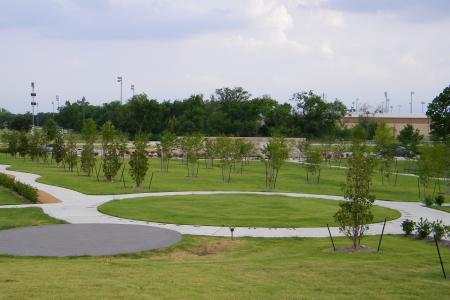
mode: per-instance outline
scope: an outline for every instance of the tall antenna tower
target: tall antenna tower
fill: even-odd
[[[35,83],[33,82],[31,82],[31,95],[32,101],[31,99],[32,113],[32,128],[34,128],[35,124],[35,108],[37,104],[37,102],[35,100],[36,95],[35,88]]]

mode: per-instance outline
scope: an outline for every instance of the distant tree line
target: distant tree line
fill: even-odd
[[[140,132],[146,132],[154,139],[159,139],[163,131],[167,130],[179,136],[197,133],[207,136],[276,136],[280,135],[291,137],[326,138],[345,135],[341,121],[347,110],[344,104],[338,100],[331,102],[326,101],[312,91],[296,93],[292,98],[292,104],[279,102],[269,96],[253,97],[241,87],[217,89],[214,95],[207,99],[202,95],[193,95],[184,100],[166,101],[160,102],[154,99],[150,99],[144,94],[136,95],[122,105],[118,100],[98,106],[92,105],[84,99],[71,102],[67,101],[55,114],[49,113],[38,113],[37,119],[42,126],[52,119],[62,128],[81,132],[86,120],[93,119],[99,128],[108,121],[112,122],[116,129],[133,137]],[[0,123],[4,127],[15,130],[28,130],[31,125],[31,113],[15,115],[7,112],[0,112]]]

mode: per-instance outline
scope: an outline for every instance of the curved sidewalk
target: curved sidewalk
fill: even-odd
[[[1,206],[2,209],[28,207],[40,207],[50,216],[75,224],[100,223],[145,225],[175,230],[183,234],[218,236],[230,236],[230,231],[228,227],[167,224],[132,220],[115,217],[100,213],[96,208],[100,205],[111,200],[144,197],[177,195],[234,194],[281,195],[300,198],[304,197],[325,199],[337,201],[344,200],[342,196],[291,193],[245,192],[234,191],[230,192],[219,191],[203,192],[170,192],[112,195],[88,195],[68,189],[36,182],[40,175],[6,170],[9,165],[0,165],[0,172],[13,175],[21,182],[29,184],[58,198],[62,202],[53,204],[34,204]],[[374,204],[400,211],[401,218],[387,222],[384,234],[402,234],[401,223],[406,218],[417,221],[422,217],[431,221],[442,220],[445,224],[450,225],[450,214],[448,213],[428,208],[417,202],[401,202],[376,200]],[[326,227],[306,228],[271,228],[235,227],[234,236],[239,237],[328,237],[328,231]],[[372,235],[377,235],[381,233],[383,223],[371,224],[367,234]],[[335,236],[342,236],[337,227],[330,227],[331,233]]]

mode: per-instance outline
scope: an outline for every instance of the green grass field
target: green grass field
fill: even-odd
[[[44,164],[16,158],[1,154],[0,159],[0,164],[12,164],[11,170],[35,173],[44,176],[37,181],[44,183],[52,184],[76,190],[88,194],[116,194],[148,192],[148,184],[151,172],[155,172],[151,188],[151,192],[176,191],[265,191],[265,172],[264,163],[257,161],[252,161],[250,166],[245,167],[243,174],[232,174],[231,183],[223,183],[219,166],[211,170],[204,168],[203,163],[200,165],[198,177],[187,177],[186,169],[179,160],[172,160],[170,164],[169,173],[165,174],[159,171],[160,164],[158,159],[151,159],[149,173],[142,189],[135,189],[127,170],[125,171],[126,189],[118,179],[114,182],[105,182],[102,177],[98,183],[95,176],[88,177],[84,175],[79,175],[75,172],[67,172],[53,164],[48,166]],[[345,182],[345,170],[323,167],[321,173],[321,181],[319,185],[306,183],[306,173],[304,168],[295,163],[287,163],[281,168],[276,191],[337,195],[342,195],[341,185]],[[397,186],[382,185],[379,174],[375,173],[373,179],[373,191],[378,199],[404,201],[419,201],[416,177],[398,176]]]
[[[450,213],[450,206],[432,206],[432,208],[443,211]]]
[[[95,299],[444,299],[450,295],[450,281],[443,280],[434,244],[402,237],[384,236],[381,253],[329,253],[331,245],[328,239],[256,239],[248,238],[233,241],[223,238],[185,236],[179,244],[164,250],[112,257],[47,258],[0,257],[0,287],[2,299],[21,298],[46,299],[50,298]],[[376,248],[379,237],[364,238],[363,244]],[[447,269],[450,268],[450,249],[441,248],[443,258],[447,263]],[[336,241],[338,246],[349,246],[349,241],[339,237]]]
[[[8,205],[23,204],[24,202],[10,191],[9,190],[2,187],[0,187],[0,205]]]
[[[66,222],[64,222],[50,217],[43,212],[41,208],[28,207],[26,208],[6,208],[0,209],[0,229],[6,229],[18,227],[28,226],[32,226],[50,224],[62,224]]]
[[[308,198],[294,198],[282,196],[238,195],[193,195],[186,196],[151,197],[111,201],[99,207],[100,211],[107,214],[130,219],[159,222],[164,223],[221,226],[261,227],[321,227],[327,224],[336,225],[333,216],[339,208],[338,201]],[[382,222],[386,216],[390,220],[400,217],[400,212],[374,205],[373,212],[375,217],[373,222]]]

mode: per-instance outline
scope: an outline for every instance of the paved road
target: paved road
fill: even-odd
[[[337,201],[345,199],[339,196],[293,193],[235,192],[172,192],[114,195],[87,195],[68,189],[35,182],[40,176],[34,174],[10,171],[6,170],[8,166],[0,164],[0,172],[15,175],[16,179],[31,185],[52,195],[61,200],[61,203],[51,204],[44,204],[3,206],[2,209],[20,207],[41,207],[48,215],[74,224],[95,223],[130,224],[150,226],[174,230],[184,234],[218,236],[230,236],[229,227],[181,225],[128,220],[102,214],[97,210],[98,206],[108,201],[116,199],[176,195],[211,194],[254,194],[269,195],[273,194],[294,197],[320,198]],[[402,234],[400,223],[407,218],[418,221],[421,216],[431,221],[442,220],[445,224],[450,225],[450,214],[448,213],[428,208],[417,202],[401,202],[376,200],[375,204],[381,206],[398,210],[403,215],[398,219],[387,222],[385,234]],[[265,237],[328,237],[327,227],[307,228],[259,228],[237,227],[234,232],[234,236]],[[367,234],[372,235],[380,235],[383,223],[371,224]],[[332,235],[338,236],[342,235],[337,227],[331,227]]]
[[[146,226],[109,224],[61,224],[59,225],[52,225],[25,227],[0,231],[0,253],[22,256],[85,256],[110,255],[128,253],[133,253],[162,248],[167,247],[180,241],[182,235],[176,231]]]

